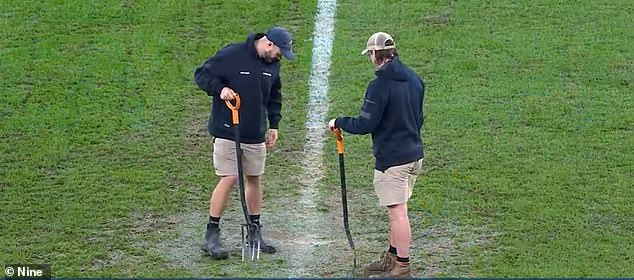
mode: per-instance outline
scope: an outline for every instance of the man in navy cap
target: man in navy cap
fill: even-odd
[[[267,148],[272,148],[278,138],[278,128],[281,117],[282,100],[279,62],[283,56],[290,60],[295,59],[291,48],[292,40],[289,31],[281,27],[273,27],[265,33],[256,33],[248,35],[245,42],[230,44],[220,50],[195,71],[195,83],[212,98],[212,108],[208,124],[209,133],[213,136],[213,163],[216,174],[221,177],[213,192],[210,201],[209,221],[204,242],[201,249],[215,259],[228,259],[228,252],[225,246],[221,243],[219,223],[233,187],[238,181],[237,163],[231,112],[225,104],[225,100],[233,100],[238,93],[241,99],[240,116],[241,149],[243,150],[243,166],[246,177],[245,195],[250,217],[253,222],[259,225],[262,211],[262,190],[259,177],[264,173]],[[267,253],[275,253],[277,249],[268,242],[261,240],[261,251]]]

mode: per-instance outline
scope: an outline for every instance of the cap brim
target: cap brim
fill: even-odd
[[[371,51],[368,49],[364,49],[361,53],[361,55],[366,55],[367,53],[367,52]]]
[[[294,53],[289,49],[280,49],[282,54],[285,58],[289,60],[293,60],[295,57]]]

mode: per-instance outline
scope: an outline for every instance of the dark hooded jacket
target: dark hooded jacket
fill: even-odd
[[[241,105],[239,110],[241,142],[254,144],[264,142],[268,117],[269,128],[277,129],[281,118],[281,103],[282,99],[279,62],[268,63],[258,56],[254,42],[265,34],[250,34],[244,42],[228,45],[220,50],[195,71],[195,80],[198,86],[209,95],[213,97],[212,106],[208,127],[210,134],[219,138],[235,140],[232,125],[232,117],[231,112],[220,97],[220,92],[225,86],[230,88],[240,95]]]
[[[335,126],[353,134],[364,134],[371,133],[373,144],[373,153],[376,159],[375,168],[382,172],[390,167],[404,164],[418,160],[424,157],[424,150],[420,132],[423,124],[423,115],[424,83],[420,77],[400,61],[398,57],[395,57],[375,72],[377,78],[369,83],[365,96],[365,100],[362,106],[358,117],[342,117],[336,119]]]

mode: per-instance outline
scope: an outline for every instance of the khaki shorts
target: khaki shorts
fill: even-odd
[[[213,165],[218,176],[238,175],[237,164],[235,141],[219,138],[214,138],[213,149]],[[242,162],[244,174],[248,176],[261,176],[264,172],[266,153],[265,143],[253,144],[249,144],[241,143],[242,155]]]
[[[393,166],[382,172],[375,169],[374,176],[374,180],[373,184],[381,206],[388,206],[406,203],[411,196],[415,182],[422,169],[423,158],[420,160],[397,166]]]

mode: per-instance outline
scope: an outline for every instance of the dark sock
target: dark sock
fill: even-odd
[[[394,255],[397,255],[397,251],[396,247],[395,247],[390,244],[389,247],[388,252]]]
[[[257,225],[260,226],[260,215],[249,215],[251,221]]]
[[[221,217],[217,217],[209,216],[209,221],[208,225],[211,227],[219,227],[219,224]]]
[[[401,257],[397,256],[397,261],[403,263],[407,263],[411,260],[410,259],[409,257]]]

